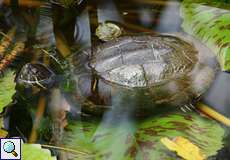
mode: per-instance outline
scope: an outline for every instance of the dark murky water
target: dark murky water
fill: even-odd
[[[12,4],[0,0],[0,31],[5,33],[15,25],[17,28],[16,40],[23,40],[26,45],[26,50],[24,54],[18,57],[11,67],[19,72],[21,67],[29,62],[38,62],[48,64],[52,70],[57,76],[52,87],[48,86],[44,89],[37,87],[27,87],[17,85],[17,92],[15,95],[14,103],[7,108],[5,113],[4,126],[8,131],[10,137],[16,136],[20,136],[27,142],[60,145],[63,135],[64,129],[70,121],[78,120],[93,121],[101,121],[101,126],[108,123],[114,123],[121,127],[132,128],[137,119],[130,116],[130,110],[124,111],[118,110],[119,116],[110,111],[106,112],[102,117],[95,117],[86,113],[81,113],[80,105],[76,105],[72,100],[71,90],[75,85],[71,78],[71,73],[63,68],[68,68],[65,57],[72,53],[76,53],[85,48],[102,42],[95,36],[95,30],[99,24],[108,21],[118,25],[125,30],[125,34],[164,33],[170,33],[183,32],[181,26],[182,20],[180,16],[180,1],[129,0],[124,2],[120,0],[82,0],[74,7],[67,8],[55,3],[45,2],[41,5],[36,5],[30,8],[21,2],[12,1]],[[220,71],[213,85],[205,95],[203,101],[225,116],[230,118],[230,102],[229,98],[230,90],[229,86],[230,78],[229,73]],[[230,149],[229,128],[223,126],[226,130],[225,147],[212,159],[230,160]],[[115,97],[112,104],[127,106],[127,108],[137,101],[131,103],[128,98],[124,103],[119,101],[119,97]],[[165,113],[166,109],[155,110],[158,114]],[[44,54],[41,49],[47,50],[52,56]],[[60,160],[65,159],[62,155],[58,155]]]

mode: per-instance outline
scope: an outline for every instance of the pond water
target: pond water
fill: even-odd
[[[8,55],[13,46],[19,41],[26,45],[21,55],[16,50],[16,56],[2,69],[0,68],[4,75],[5,70],[11,70],[15,72],[16,89],[11,102],[6,106],[1,115],[4,120],[2,128],[7,131],[7,137],[21,137],[25,143],[37,143],[50,150],[52,155],[59,160],[86,159],[150,159],[155,160],[182,159],[175,152],[171,151],[161,143],[161,138],[166,137],[172,139],[181,136],[191,141],[211,160],[230,160],[230,130],[228,126],[207,116],[194,107],[197,101],[192,101],[189,108],[184,108],[184,104],[180,107],[174,107],[163,104],[157,106],[154,110],[134,111],[137,105],[146,108],[152,107],[151,99],[144,89],[137,94],[125,89],[118,90],[115,85],[112,91],[118,94],[112,94],[101,79],[93,71],[90,76],[85,73],[85,68],[77,63],[87,63],[84,58],[76,60],[75,56],[81,54],[83,50],[92,46],[100,46],[103,42],[96,34],[96,30],[99,25],[105,23],[112,23],[121,29],[122,36],[137,36],[149,34],[153,35],[164,34],[172,34],[189,41],[197,47],[205,48],[201,56],[206,61],[215,60],[209,64],[218,71],[212,85],[202,96],[199,100],[224,116],[229,120],[230,116],[229,84],[230,80],[230,75],[228,71],[221,71],[222,65],[216,67],[217,60],[213,58],[217,55],[216,51],[223,46],[229,47],[229,19],[221,20],[225,30],[221,30],[212,33],[204,26],[214,23],[213,28],[218,24],[211,20],[207,22],[198,19],[206,14],[207,19],[215,15],[214,20],[225,14],[230,16],[230,3],[226,0],[219,1],[203,0],[192,1],[188,0],[102,0],[52,0],[48,1],[26,0],[0,0],[0,40],[11,30],[15,30],[11,43],[6,51]],[[217,49],[207,40],[213,37],[217,34],[225,35]],[[197,23],[202,27],[203,39],[199,36],[199,32],[192,32]],[[77,79],[79,72],[84,75],[82,79]],[[0,61],[5,55],[0,52]],[[95,50],[91,48],[89,52],[93,54]],[[25,82],[19,78],[32,80]],[[97,87],[100,81],[102,87]],[[0,46],[4,45],[1,40]],[[80,88],[83,93],[79,93]]]

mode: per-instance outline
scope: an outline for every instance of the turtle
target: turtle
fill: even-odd
[[[113,109],[118,107],[122,110],[132,108],[132,111],[145,112],[156,110],[157,107],[170,106],[180,107],[197,102],[200,98],[207,90],[213,82],[218,67],[209,63],[211,58],[216,63],[215,57],[210,56],[202,57],[200,51],[195,47],[193,43],[182,37],[177,35],[165,34],[143,34],[139,35],[121,36],[110,41],[82,50],[73,56],[71,60],[73,65],[72,72],[74,80],[76,84],[76,88],[72,97],[77,104],[80,105],[83,112],[97,115],[102,114],[109,109]]]
[[[17,75],[16,80],[18,84],[22,84],[23,85],[27,88],[34,86],[38,86],[41,88],[46,89],[51,87],[55,82],[56,75],[55,74],[52,70],[47,67],[42,63],[38,62],[34,63],[28,63],[23,66]]]

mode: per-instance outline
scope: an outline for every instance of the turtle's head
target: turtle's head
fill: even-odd
[[[207,65],[199,64],[195,67],[191,77],[192,81],[191,80],[192,86],[192,92],[195,93],[196,97],[200,97],[202,94],[206,92],[211,85],[214,80],[215,76],[215,70]]]

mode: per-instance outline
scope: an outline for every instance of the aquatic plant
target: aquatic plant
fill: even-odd
[[[29,144],[23,143],[22,146],[22,159],[25,160],[56,160],[57,158],[51,155],[50,151],[47,149],[43,149],[40,144]]]
[[[14,27],[6,34],[5,34],[2,32],[0,32],[1,35],[2,33],[3,37],[0,42],[0,60],[4,55],[4,53],[6,50],[11,44],[16,32],[16,28]]]
[[[11,52],[7,54],[0,62],[0,72],[4,71],[15,59],[24,49],[25,45],[23,42],[16,42],[14,48],[10,51]]]
[[[195,113],[180,113],[176,112],[159,116],[154,116],[148,119],[142,121],[135,124],[125,120],[118,124],[114,124],[104,123],[100,124],[95,122],[74,122],[71,126],[70,124],[65,134],[64,143],[66,147],[78,150],[79,149],[89,151],[93,153],[95,159],[121,159],[125,160],[136,159],[140,159],[169,160],[176,159],[177,155],[168,150],[160,141],[162,137],[174,138],[180,136],[184,137],[200,148],[203,153],[208,157],[216,154],[218,150],[222,148],[222,140],[224,133],[223,128],[216,122],[200,116]]]
[[[2,112],[3,108],[7,105],[12,101],[12,96],[14,95],[15,91],[15,85],[16,85],[14,81],[14,72],[12,71],[8,71],[4,73],[4,77],[2,78],[0,78],[0,112]]]
[[[230,24],[230,11],[225,8],[229,8],[230,8],[230,5],[226,3],[226,4],[216,1],[209,1],[211,0],[202,1],[198,0],[194,1],[188,0],[184,0],[181,6],[181,14],[183,21],[182,27],[184,31],[195,36],[196,37],[205,44],[216,54],[223,71],[230,71],[230,36],[230,32],[229,28]],[[208,3],[206,2],[211,2],[207,4],[210,6],[204,5]],[[221,6],[223,8],[217,8]]]

